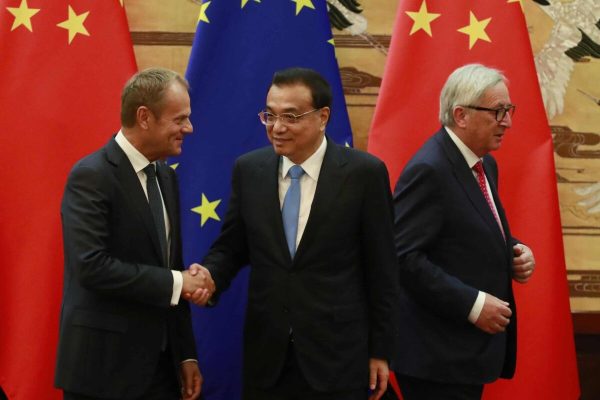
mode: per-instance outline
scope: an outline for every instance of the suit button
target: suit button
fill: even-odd
[[[284,313],[287,313],[285,314],[289,313],[289,309],[286,307],[283,308]]]

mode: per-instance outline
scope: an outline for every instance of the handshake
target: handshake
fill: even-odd
[[[183,280],[182,298],[195,304],[201,306],[205,306],[215,291],[215,284],[209,271],[204,267],[199,264],[195,263],[190,266],[188,270],[182,272]]]

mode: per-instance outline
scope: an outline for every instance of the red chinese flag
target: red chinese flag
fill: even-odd
[[[53,389],[58,326],[63,282],[63,262],[60,215],[60,202],[67,175],[75,161],[105,143],[120,126],[120,92],[125,82],[136,70],[136,66],[125,13],[120,1],[52,0],[0,0],[0,118],[2,129],[0,143],[5,161],[0,171],[1,198],[0,204],[0,385],[10,400],[61,399],[60,391]]]
[[[503,70],[509,80],[509,89],[512,102],[517,105],[512,128],[508,131],[502,148],[494,154],[498,161],[500,170],[500,193],[514,235],[532,248],[537,262],[536,272],[530,282],[524,285],[514,284],[518,316],[518,344],[516,376],[511,380],[502,380],[487,386],[484,395],[484,399],[575,399],[579,397],[579,390],[558,204],[552,141],[541,97],[525,20],[519,0],[459,0],[445,1],[423,0],[405,0],[400,3],[383,81],[370,133],[368,150],[383,159],[389,168],[391,183],[395,183],[404,165],[417,150],[440,126],[438,115],[440,91],[450,73],[459,66],[470,63],[480,63]]]

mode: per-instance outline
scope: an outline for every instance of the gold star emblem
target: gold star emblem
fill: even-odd
[[[31,18],[40,11],[40,9],[28,8],[27,0],[22,0],[20,5],[18,8],[8,7],[5,8],[15,17],[11,30],[12,31],[22,25],[26,27],[31,33],[32,30]]]
[[[211,2],[212,1],[208,1],[206,2],[202,2],[200,12],[197,23],[201,22],[210,23],[210,22],[206,14],[206,11],[209,6]]]
[[[250,0],[241,0],[241,8],[243,9],[245,6],[249,1]],[[260,0],[253,0],[254,2],[259,3],[260,3]]]
[[[312,0],[293,0],[291,1],[296,3],[296,15],[298,15],[303,8],[306,7],[310,8],[314,10],[315,8],[312,2]]]
[[[56,25],[69,31],[69,38],[68,42],[70,45],[76,34],[80,34],[84,35],[89,36],[89,33],[85,27],[84,22],[89,14],[89,11],[78,15],[73,10],[69,4],[68,9],[68,19]]]
[[[519,3],[522,11],[524,11],[523,0],[508,0],[507,3]]]
[[[476,18],[474,14],[470,10],[470,23],[466,26],[459,29],[457,31],[465,34],[469,36],[469,49],[471,49],[478,40],[483,40],[488,42],[492,42],[485,31],[485,29],[491,20],[491,17],[481,21]]]
[[[221,203],[221,199],[216,200],[211,202],[207,199],[204,193],[202,193],[202,201],[201,205],[193,208],[190,210],[193,212],[201,215],[201,228],[206,223],[209,218],[211,218],[217,221],[220,221],[220,218],[216,212],[216,207]]]
[[[432,38],[431,22],[438,18],[442,14],[432,13],[428,13],[426,2],[425,0],[422,1],[419,11],[417,12],[406,11],[406,13],[414,22],[409,35],[413,35],[416,31],[422,30],[426,32]]]

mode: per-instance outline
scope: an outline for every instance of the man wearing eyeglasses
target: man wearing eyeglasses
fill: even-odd
[[[395,369],[405,400],[450,399],[480,399],[484,384],[500,378],[511,378],[515,372],[516,350],[516,313],[511,280],[524,284],[531,278],[535,264],[531,250],[512,236],[497,190],[498,172],[495,160],[489,153],[500,148],[506,132],[511,126],[515,108],[510,99],[506,79],[500,71],[477,64],[470,64],[457,69],[447,79],[440,96],[440,120],[443,127],[429,139],[407,164],[397,183],[394,194],[396,248],[400,266],[400,304],[398,312],[402,326]]]
[[[388,364],[394,340],[393,303],[397,297],[397,265],[393,244],[391,195],[386,167],[380,160],[366,153],[335,144],[324,133],[331,111],[331,89],[323,77],[310,69],[292,68],[276,72],[266,98],[266,107],[259,115],[272,146],[251,152],[239,158],[234,167],[231,198],[221,233],[202,263],[209,270],[216,285],[216,297],[225,290],[241,267],[249,263],[251,267],[244,341],[244,399],[366,400],[369,385],[373,392],[370,399],[379,399],[385,391],[388,377]]]

